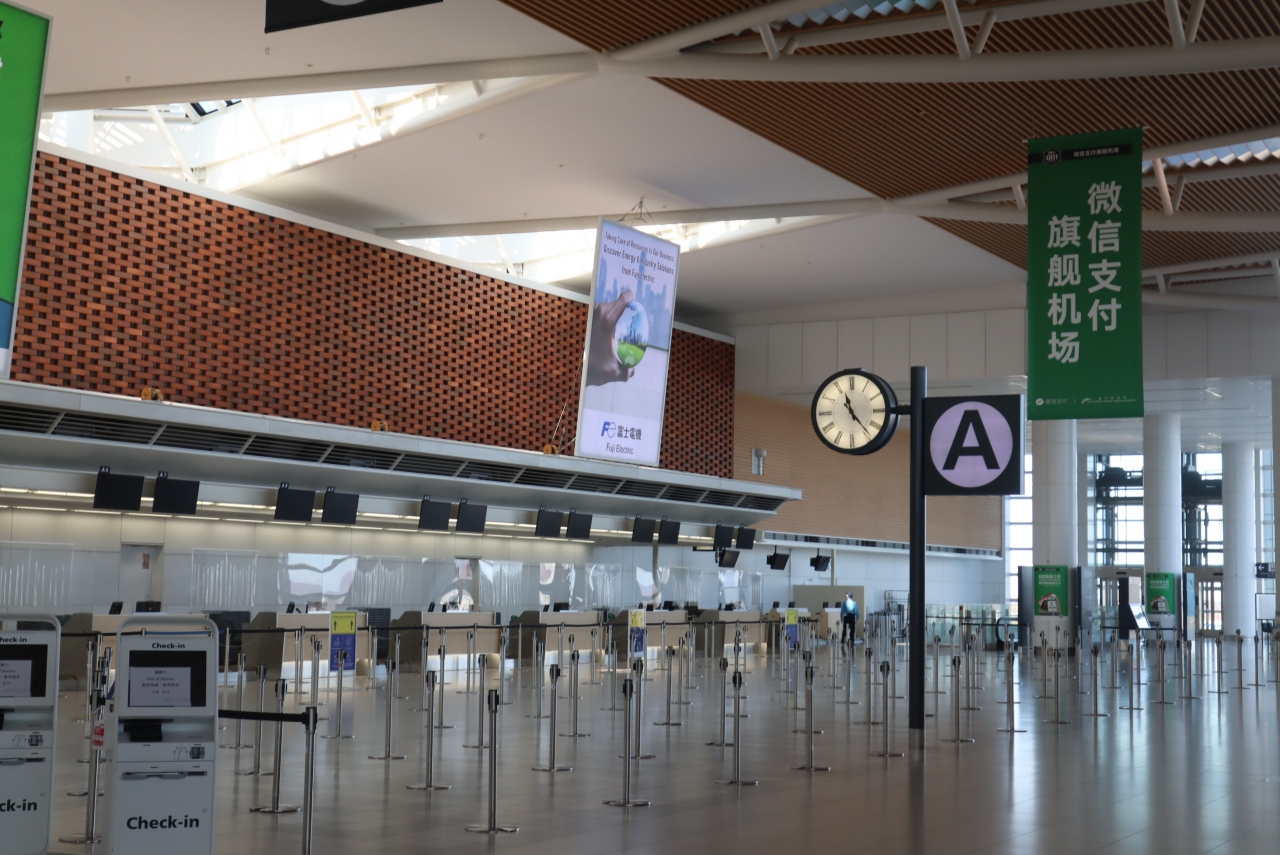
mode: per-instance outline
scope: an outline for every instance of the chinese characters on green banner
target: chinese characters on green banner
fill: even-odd
[[[18,289],[21,273],[36,139],[50,20],[37,14],[0,2],[0,378],[9,378]]]
[[[1029,141],[1027,343],[1028,375],[1027,411],[1029,419],[1121,418],[1143,416],[1141,283],[1142,257],[1142,130],[1128,130],[1033,140]]]

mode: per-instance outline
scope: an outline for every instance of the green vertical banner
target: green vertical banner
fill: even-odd
[[[42,92],[50,26],[49,18],[0,1],[0,378],[8,379],[10,372],[17,299],[22,268]]]
[[[1028,241],[1027,306],[1028,418],[1033,420],[1142,417],[1144,413],[1142,358],[1142,129],[1133,129],[1032,140],[1028,142]]]
[[[1178,608],[1178,595],[1177,574],[1158,572],[1146,574],[1146,610],[1149,617],[1167,615],[1176,616]]]
[[[1046,565],[1037,565],[1033,568],[1034,582],[1035,616],[1042,617],[1070,617],[1069,570],[1068,566]]]

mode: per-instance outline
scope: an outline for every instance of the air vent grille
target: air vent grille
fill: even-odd
[[[749,495],[744,497],[738,507],[745,509],[772,512],[776,511],[784,502],[784,499],[759,496],[751,496]]]
[[[660,497],[665,500],[695,503],[700,501],[706,491],[699,489],[675,485],[671,485],[666,488]]]
[[[251,435],[237,432],[219,431],[193,427],[168,425],[154,442],[159,446],[223,453],[238,454],[250,440]]]
[[[313,463],[318,462],[324,457],[330,446],[326,443],[292,439],[280,437],[259,435],[255,437],[243,454],[248,456],[274,458]]]
[[[520,485],[561,489],[565,488],[573,478],[573,473],[568,473],[549,470],[525,469],[517,479],[515,483]]]
[[[383,470],[389,470],[393,468],[400,457],[400,453],[352,446],[335,445],[323,459],[325,464],[340,465],[361,468]]]
[[[54,411],[4,405],[0,405],[0,430],[34,433],[47,433],[57,420],[59,413]]]
[[[161,424],[136,420],[116,419],[79,413],[66,413],[53,431],[54,435],[96,440],[120,442],[134,444],[149,444],[159,431]]]
[[[601,493],[612,493],[622,484],[622,479],[618,479],[605,477],[580,474],[573,479],[569,488],[577,491]]]
[[[617,490],[618,495],[633,497],[657,499],[665,488],[665,484],[627,480]]]
[[[398,472],[443,477],[456,477],[464,462],[460,460],[427,455],[405,454],[394,468]]]
[[[483,462],[472,461],[467,463],[457,477],[476,480],[505,483],[512,483],[521,472],[521,468],[512,466]]]
[[[743,497],[743,494],[729,492],[712,490],[707,492],[705,496],[701,499],[701,503],[711,505],[727,507],[735,507]]]

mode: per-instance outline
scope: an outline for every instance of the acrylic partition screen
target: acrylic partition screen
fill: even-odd
[[[193,549],[191,563],[191,606],[199,610],[230,609],[246,609],[255,605],[259,570],[259,553],[255,551],[218,550],[214,549]]]
[[[79,578],[76,572],[75,548],[68,544],[47,544],[12,542],[1,542],[0,547],[0,602],[8,609],[37,609],[60,610],[74,603],[87,602],[92,598],[92,578]]]

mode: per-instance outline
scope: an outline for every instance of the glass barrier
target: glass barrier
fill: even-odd
[[[67,544],[44,544],[13,542],[1,542],[0,547],[0,600],[6,607],[56,610],[76,601],[85,594],[85,580],[76,575],[74,546]]]
[[[255,604],[259,569],[259,553],[255,551],[193,549],[191,556],[191,606],[197,610],[242,609],[249,608]]]

